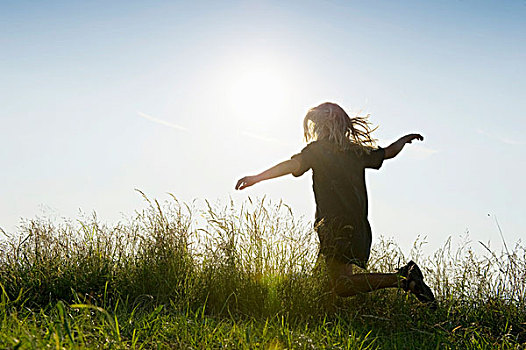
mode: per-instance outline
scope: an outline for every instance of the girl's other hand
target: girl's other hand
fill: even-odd
[[[405,143],[412,143],[412,141],[416,139],[420,141],[423,141],[423,136],[419,134],[410,134],[405,136]]]
[[[402,137],[398,139],[398,140],[387,147],[385,149],[384,159],[389,159],[393,158],[399,154],[402,149],[403,149],[405,144],[409,143],[413,143],[411,142],[416,139],[416,140],[423,141],[423,136],[419,134],[409,134],[407,135]]]
[[[236,190],[241,190],[243,189],[251,186],[258,182],[257,176],[246,176],[238,180],[238,181],[235,187]]]

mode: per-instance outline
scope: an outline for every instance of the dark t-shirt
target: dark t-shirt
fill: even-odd
[[[340,152],[336,144],[323,140],[310,143],[298,154],[291,157],[299,161],[301,167],[292,175],[300,176],[310,169],[313,169],[313,187],[316,204],[316,222],[336,219],[344,225],[352,225],[354,232],[360,232],[365,235],[370,235],[370,226],[367,218],[368,212],[368,201],[365,180],[365,168],[379,169],[383,162],[385,151],[381,148],[371,150],[367,152],[363,151],[359,153],[352,149]]]

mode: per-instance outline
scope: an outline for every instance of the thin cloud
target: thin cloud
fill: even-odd
[[[407,147],[410,151],[412,154],[418,158],[426,158],[435,154],[439,152],[438,150],[415,144],[413,144],[408,147]]]
[[[277,139],[256,134],[246,131],[241,131],[241,134],[248,137],[256,139],[262,141],[270,143],[285,145],[286,143],[283,142]]]
[[[525,142],[518,141],[514,139],[511,139],[507,137],[502,137],[502,136],[487,132],[481,129],[476,129],[477,133],[488,137],[492,139],[508,145],[512,145],[516,146],[525,144]]]
[[[160,119],[151,116],[142,112],[138,111],[137,114],[141,117],[156,123],[173,128],[179,130],[184,131],[188,131],[188,129],[182,126]]]

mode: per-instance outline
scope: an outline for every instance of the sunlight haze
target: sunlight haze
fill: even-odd
[[[392,237],[407,251],[418,236],[426,237],[428,250],[434,251],[451,235],[456,242],[469,231],[470,240],[488,242],[499,248],[502,241],[495,221],[496,217],[509,246],[526,235],[526,186],[523,179],[526,168],[526,4],[522,1],[417,1],[395,2],[330,1],[316,2],[241,1],[221,2],[122,1],[108,2],[49,1],[45,2],[12,1],[0,3],[0,62],[1,136],[0,227],[13,234],[21,220],[38,216],[77,217],[79,212],[96,212],[103,222],[114,223],[146,206],[136,187],[153,199],[169,200],[168,192],[185,202],[222,201],[264,197],[289,204],[297,215],[313,221],[315,207],[309,172],[298,179],[288,176],[258,184],[243,191],[233,190],[239,177],[256,174],[300,151],[304,147],[302,121],[308,109],[328,100],[339,104],[350,114],[370,114],[379,146],[386,146],[407,133],[420,132],[426,140],[408,145],[395,160],[387,160],[379,171],[367,171],[373,241],[380,235]]]

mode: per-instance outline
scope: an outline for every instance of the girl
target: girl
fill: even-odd
[[[261,181],[289,174],[297,177],[312,169],[313,177],[313,187],[316,204],[315,229],[318,233],[320,244],[320,253],[326,261],[332,291],[340,296],[350,296],[383,288],[398,287],[415,294],[420,301],[434,304],[434,296],[430,288],[424,283],[422,273],[416,264],[411,261],[395,273],[353,273],[353,264],[365,269],[370,254],[371,240],[371,229],[368,219],[368,203],[364,172],[365,168],[379,169],[385,159],[392,159],[403,149],[404,145],[415,140],[423,141],[421,134],[411,134],[404,136],[386,148],[374,148],[375,142],[371,135],[375,129],[371,129],[367,116],[350,118],[339,105],[332,103],[324,103],[308,111],[303,123],[305,139],[309,144],[299,153],[258,175],[242,177],[237,183],[235,188],[241,190],[253,185]]]

